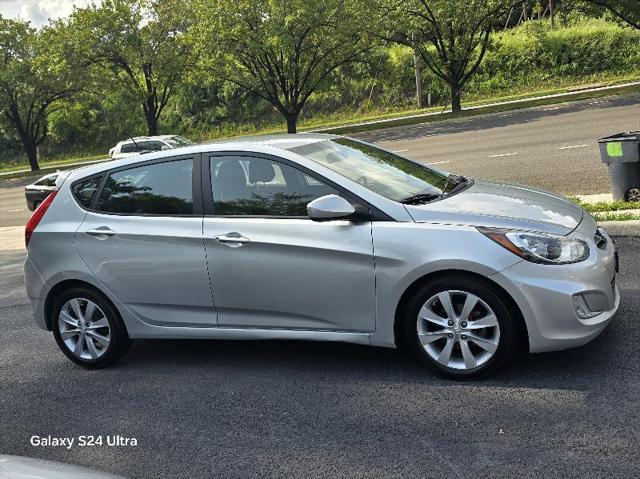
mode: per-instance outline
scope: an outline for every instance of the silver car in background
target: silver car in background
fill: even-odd
[[[544,191],[446,174],[366,143],[338,136],[305,134],[258,137],[188,147],[85,167],[70,174],[59,189],[37,209],[26,228],[28,255],[25,265],[26,283],[38,326],[52,332],[61,350],[73,361],[88,368],[103,367],[122,356],[135,338],[285,339],[339,341],[392,348],[402,346],[434,372],[453,379],[487,375],[509,361],[518,349],[537,353],[584,345],[603,331],[619,307],[620,297],[616,284],[617,256],[613,241],[580,206]]]

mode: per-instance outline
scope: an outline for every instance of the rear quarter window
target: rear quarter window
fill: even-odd
[[[76,199],[83,207],[88,208],[90,207],[97,191],[102,176],[98,176],[82,181],[78,182],[73,185],[72,190],[73,194]]]

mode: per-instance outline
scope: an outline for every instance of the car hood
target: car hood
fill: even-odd
[[[569,234],[578,226],[582,219],[584,211],[581,207],[560,196],[538,189],[484,180],[475,180],[471,186],[460,192],[444,199],[421,205],[405,205],[409,213],[416,222],[422,222],[519,229],[562,235]]]

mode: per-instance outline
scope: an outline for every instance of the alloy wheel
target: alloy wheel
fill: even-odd
[[[627,191],[626,196],[626,201],[631,202],[640,202],[640,188],[632,188]]]
[[[427,300],[418,313],[417,324],[418,340],[428,356],[441,365],[455,370],[470,370],[481,366],[493,357],[498,348],[500,340],[500,326],[495,313],[487,303],[477,296],[468,292],[457,290],[448,290],[437,293]]]
[[[82,360],[96,360],[105,354],[111,342],[111,329],[106,316],[100,307],[90,300],[83,298],[72,298],[63,305],[58,316],[58,327],[61,338],[64,344],[73,355]]]

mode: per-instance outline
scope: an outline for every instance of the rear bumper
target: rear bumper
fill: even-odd
[[[46,322],[44,307],[44,296],[45,283],[40,272],[28,256],[24,265],[24,275],[27,295],[31,303],[35,321],[39,328],[44,330],[48,330]]]
[[[591,257],[584,262],[568,265],[543,265],[522,261],[492,276],[492,278],[507,290],[518,305],[524,317],[528,331],[530,352],[539,352],[561,350],[584,345],[599,335],[614,318],[620,304],[620,293],[615,280],[615,247],[610,238],[605,250],[599,249],[590,241]],[[573,299],[574,295],[584,295],[599,314],[588,319],[581,319],[577,314]]]

